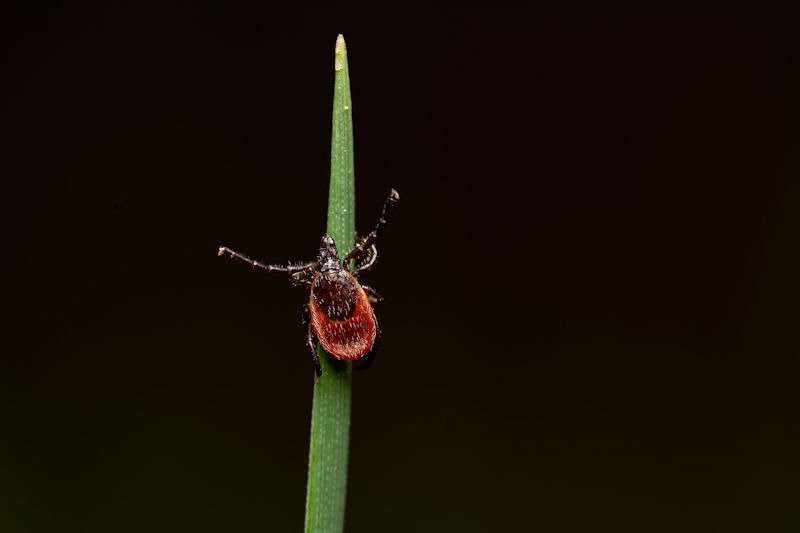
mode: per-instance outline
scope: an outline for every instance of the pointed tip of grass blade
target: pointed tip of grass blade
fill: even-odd
[[[338,34],[335,49],[335,70],[340,71],[344,66],[346,61],[346,57],[347,53],[346,46],[344,38],[342,34]]]

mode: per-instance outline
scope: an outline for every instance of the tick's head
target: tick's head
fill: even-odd
[[[321,241],[318,260],[320,264],[320,272],[336,271],[341,270],[341,264],[336,246],[332,237],[325,235]]]

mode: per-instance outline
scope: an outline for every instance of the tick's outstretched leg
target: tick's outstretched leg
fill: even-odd
[[[372,347],[366,356],[361,359],[361,364],[355,367],[355,369],[360,371],[368,369],[373,362],[377,352],[380,343],[381,337],[381,331],[377,324],[376,320],[376,336],[374,341]]]
[[[399,195],[396,190],[391,189],[390,193],[383,206],[380,218],[374,228],[361,243],[357,244],[354,249],[347,254],[341,263],[346,266],[351,259],[357,259],[363,255],[374,243],[385,228],[388,222],[389,217],[394,207],[399,200]]]
[[[313,328],[310,318],[310,314],[308,304],[305,304],[303,310],[302,323],[307,332],[306,342],[311,354],[316,376],[318,378],[322,375],[322,371],[319,357],[317,349],[317,343],[314,335]]]
[[[370,302],[373,306],[380,303],[384,301],[384,299],[376,290],[371,287],[367,285],[361,284],[362,289],[365,291]]]
[[[220,247],[218,254],[220,256],[227,255],[235,259],[250,265],[250,266],[264,270],[268,272],[279,273],[294,274],[302,272],[311,272],[319,265],[316,261],[304,264],[283,266],[272,265],[268,265],[252,259],[244,255],[226,247]]]

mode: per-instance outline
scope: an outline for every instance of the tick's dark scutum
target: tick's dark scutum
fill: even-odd
[[[354,314],[358,300],[358,290],[353,279],[346,273],[342,271],[333,271],[319,274],[312,287],[312,294],[318,306],[328,318],[336,320],[345,320]]]

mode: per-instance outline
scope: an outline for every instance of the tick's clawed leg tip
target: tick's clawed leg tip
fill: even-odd
[[[390,193],[390,197],[394,200],[396,201],[399,200],[400,197],[398,192],[393,188],[392,188]]]
[[[222,246],[221,245],[218,249],[218,256],[222,256],[225,254],[226,248]]]

